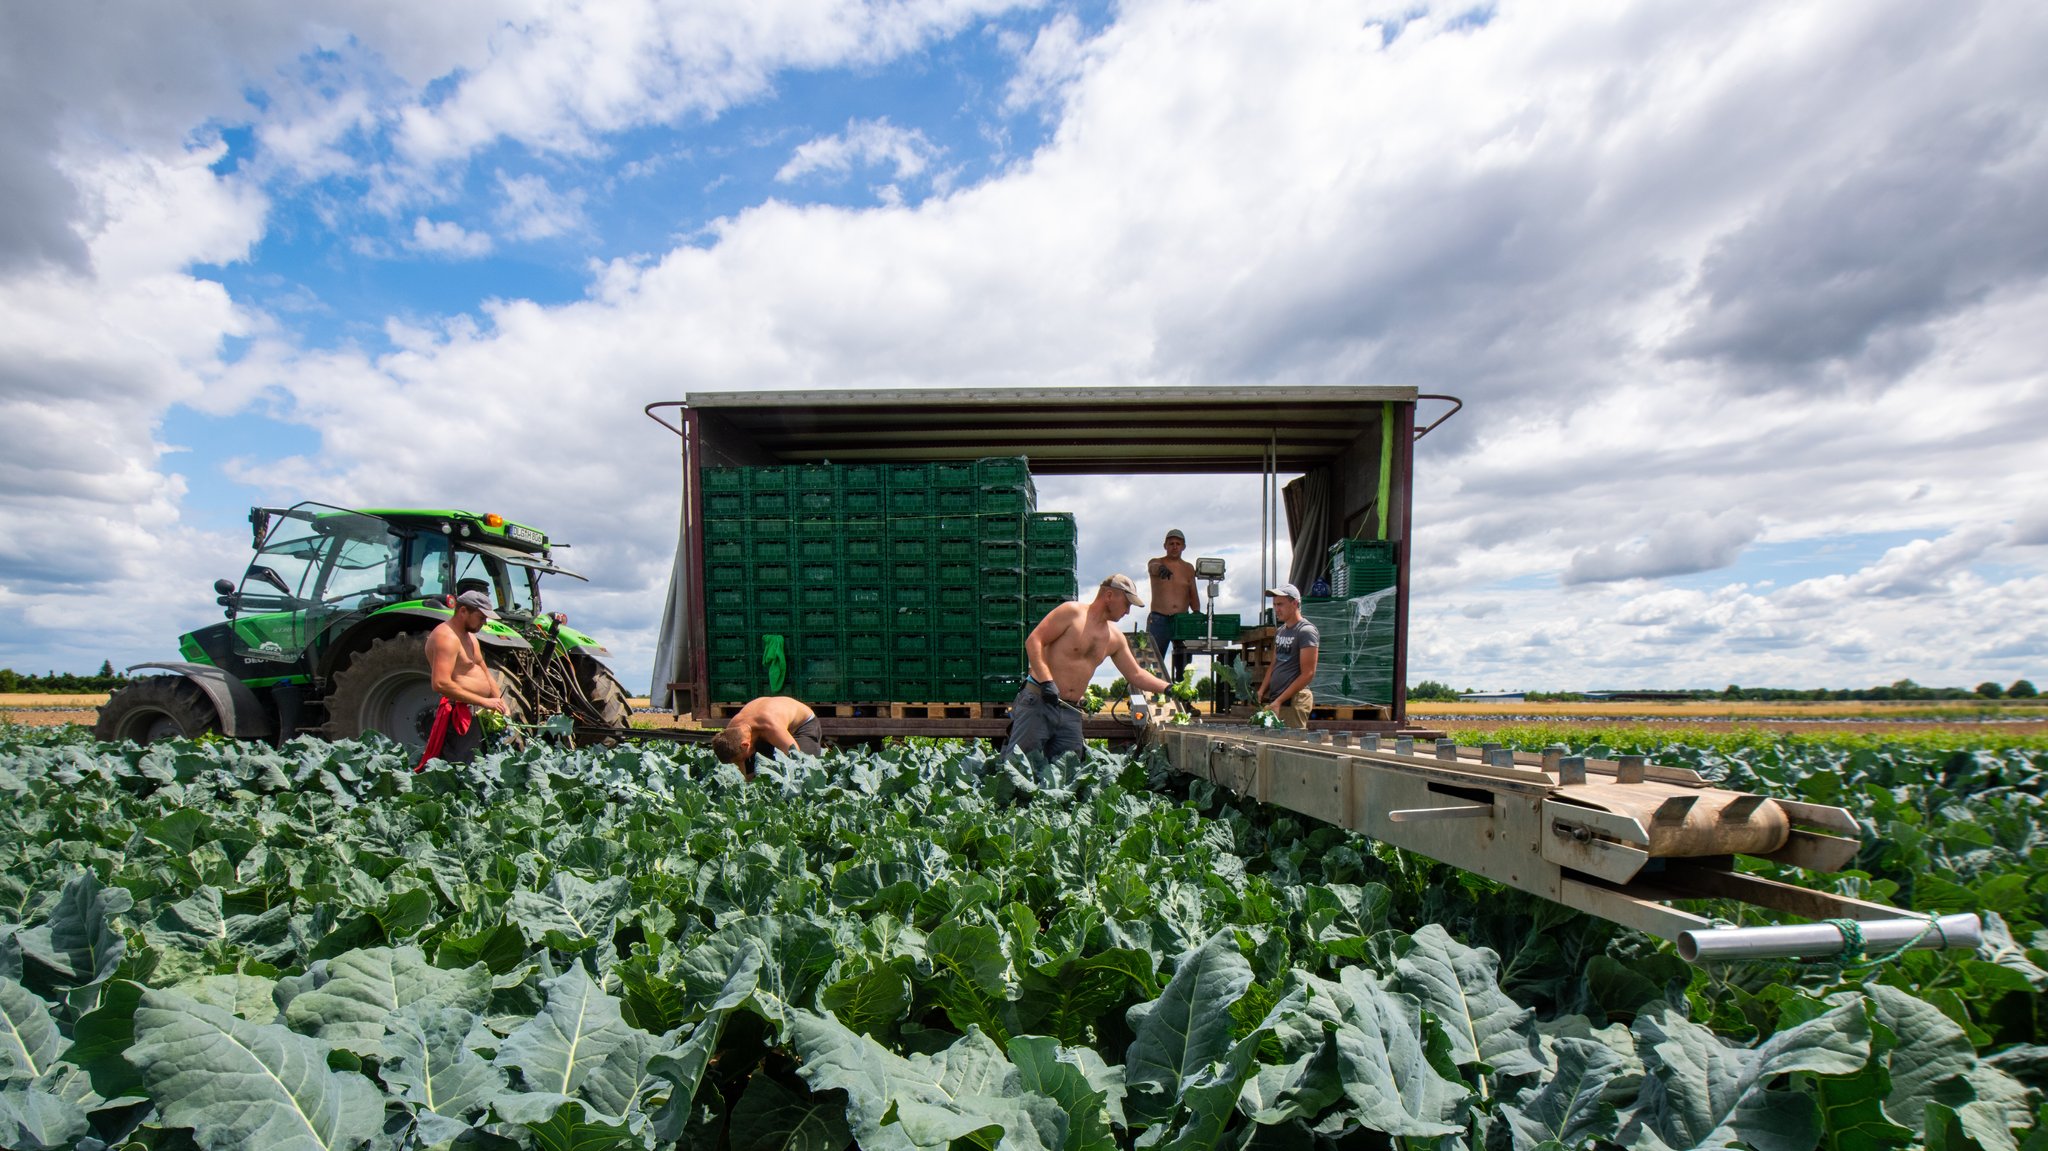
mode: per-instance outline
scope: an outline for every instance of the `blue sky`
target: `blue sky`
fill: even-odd
[[[463,0],[412,11],[352,0],[287,10],[210,0],[191,13],[126,2],[107,15],[17,4],[0,16],[0,92],[14,128],[0,139],[0,501],[0,666],[82,669],[159,657],[216,612],[206,585],[245,562],[247,505],[312,499],[392,505],[489,502],[571,540],[592,584],[561,592],[573,616],[613,644],[623,680],[645,684],[674,535],[675,445],[639,408],[698,389],[1224,383],[1233,385],[1396,384],[1463,396],[1467,409],[1419,447],[1411,675],[1491,688],[1999,682],[2048,675],[2048,350],[2046,14],[2017,0],[1765,6],[1139,0],[1120,4],[819,0]],[[1081,515],[1085,569],[1136,569],[1168,521],[1191,527],[1193,550],[1256,568],[1257,480],[1172,484],[1095,477],[1045,483],[1042,496]],[[1221,609],[1250,610],[1256,581],[1232,580]]]

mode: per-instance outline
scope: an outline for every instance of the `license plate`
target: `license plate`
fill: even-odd
[[[538,546],[544,542],[544,534],[521,525],[513,524],[507,526],[507,534],[512,539]]]

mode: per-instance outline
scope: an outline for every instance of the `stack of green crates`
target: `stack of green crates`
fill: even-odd
[[[979,460],[703,469],[705,582],[712,698],[725,703],[777,692],[816,702],[1001,702],[1013,698],[1022,680],[1024,635],[1053,605],[1077,598],[1075,525],[1071,513],[1039,512],[1027,461],[1019,456]]]
[[[1391,541],[1374,541],[1345,539],[1332,545],[1328,553],[1329,582],[1331,597],[1342,598],[1367,594],[1395,586],[1395,544]]]
[[[1179,614],[1172,617],[1174,640],[1193,640],[1204,639],[1210,634],[1211,620],[1207,614],[1197,612]],[[1241,630],[1241,615],[1237,613],[1218,613],[1213,618],[1214,637],[1227,641],[1235,642]]]

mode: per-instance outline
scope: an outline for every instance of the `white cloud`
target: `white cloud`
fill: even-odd
[[[1689,511],[1665,518],[1647,533],[1619,544],[1605,543],[1575,552],[1561,579],[1566,584],[1659,578],[1715,570],[1732,564],[1743,548],[1755,540],[1760,527],[1753,516],[1742,513],[1707,514]]]
[[[856,167],[890,166],[898,180],[919,176],[942,151],[930,143],[921,131],[894,126],[885,119],[866,121],[850,121],[844,134],[814,138],[799,146],[775,176],[776,182],[789,183],[819,172],[842,178]]]
[[[415,219],[412,245],[420,251],[460,258],[475,258],[489,254],[493,247],[491,237],[486,233],[468,231],[454,221],[431,221],[424,217]]]
[[[588,226],[583,210],[584,195],[580,189],[564,193],[557,193],[544,177],[534,174],[510,176],[500,171],[496,177],[501,199],[495,213],[500,222],[512,235],[529,240],[544,239],[584,230]]]

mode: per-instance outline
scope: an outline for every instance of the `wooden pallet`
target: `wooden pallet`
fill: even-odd
[[[897,702],[888,705],[888,717],[894,719],[982,719],[981,711],[982,705],[978,703],[914,702]]]
[[[1391,708],[1384,705],[1342,705],[1340,706],[1317,706],[1312,709],[1309,718],[1344,721],[1391,720]]]

